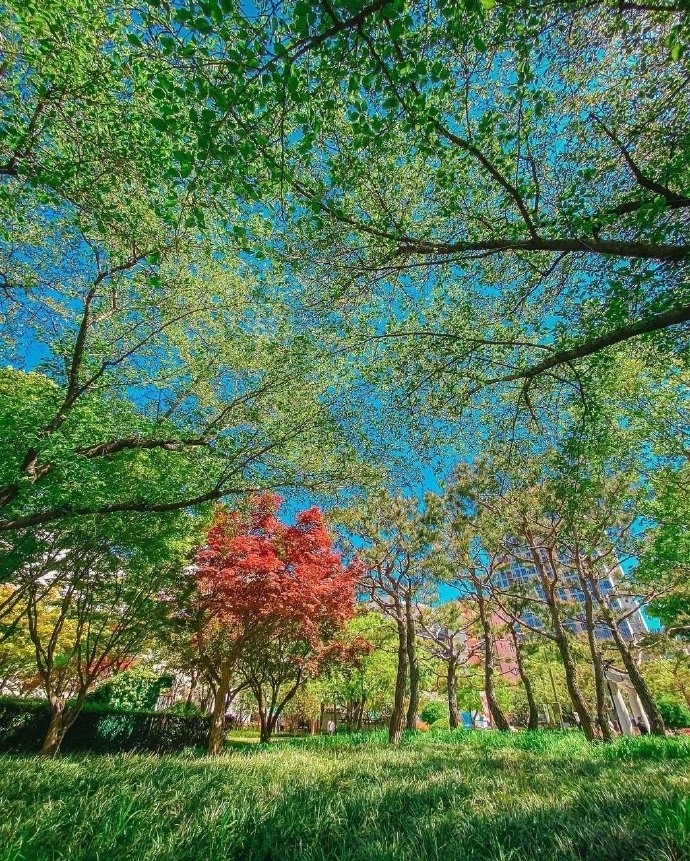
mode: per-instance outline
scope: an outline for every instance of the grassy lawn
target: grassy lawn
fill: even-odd
[[[137,755],[65,757],[50,761],[14,756],[0,756],[0,860],[67,859],[71,861],[197,861],[268,859],[282,861],[319,859],[449,861],[590,859],[594,861],[658,861],[690,859],[690,742],[685,739],[660,740],[643,738],[590,747],[576,733],[500,734],[459,732],[431,733],[407,739],[399,750],[387,750],[382,737],[284,740],[270,747],[230,741],[230,752],[212,761],[197,754],[158,757]]]

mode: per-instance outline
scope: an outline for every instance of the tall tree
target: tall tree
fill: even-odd
[[[394,702],[389,725],[389,743],[399,744],[404,720],[408,730],[415,730],[420,694],[420,668],[417,647],[417,603],[433,589],[427,563],[431,534],[426,518],[420,511],[417,500],[378,492],[361,506],[342,513],[339,519],[354,541],[363,569],[360,585],[362,591],[382,613],[393,620],[397,633],[397,666]],[[408,672],[409,676],[409,696],[406,715],[405,706],[408,690]]]

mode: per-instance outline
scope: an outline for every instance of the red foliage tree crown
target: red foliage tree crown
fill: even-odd
[[[220,510],[215,517],[206,545],[197,555],[197,586],[202,599],[217,622],[239,630],[259,627],[271,630],[283,629],[315,645],[345,623],[353,612],[356,572],[353,566],[345,566],[329,534],[321,511],[316,506],[300,513],[292,527],[282,523],[277,516],[281,501],[278,496],[268,493],[252,497],[245,512]]]

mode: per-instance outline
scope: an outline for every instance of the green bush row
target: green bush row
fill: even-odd
[[[157,712],[127,711],[100,707],[91,703],[87,708],[83,709],[66,735],[61,747],[62,752],[85,752],[112,753],[128,751],[144,751],[159,752],[178,751],[184,748],[205,746],[209,729],[209,717],[196,715],[188,716]],[[0,752],[32,753],[39,751],[49,723],[50,711],[47,701],[9,698],[0,698]]]

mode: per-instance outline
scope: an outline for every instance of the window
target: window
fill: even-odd
[[[538,617],[531,611],[528,610],[522,613],[522,619],[526,625],[536,628],[541,627],[541,623]]]
[[[514,581],[519,581],[524,582],[533,579],[534,575],[534,570],[518,563],[511,567],[511,576]]]

